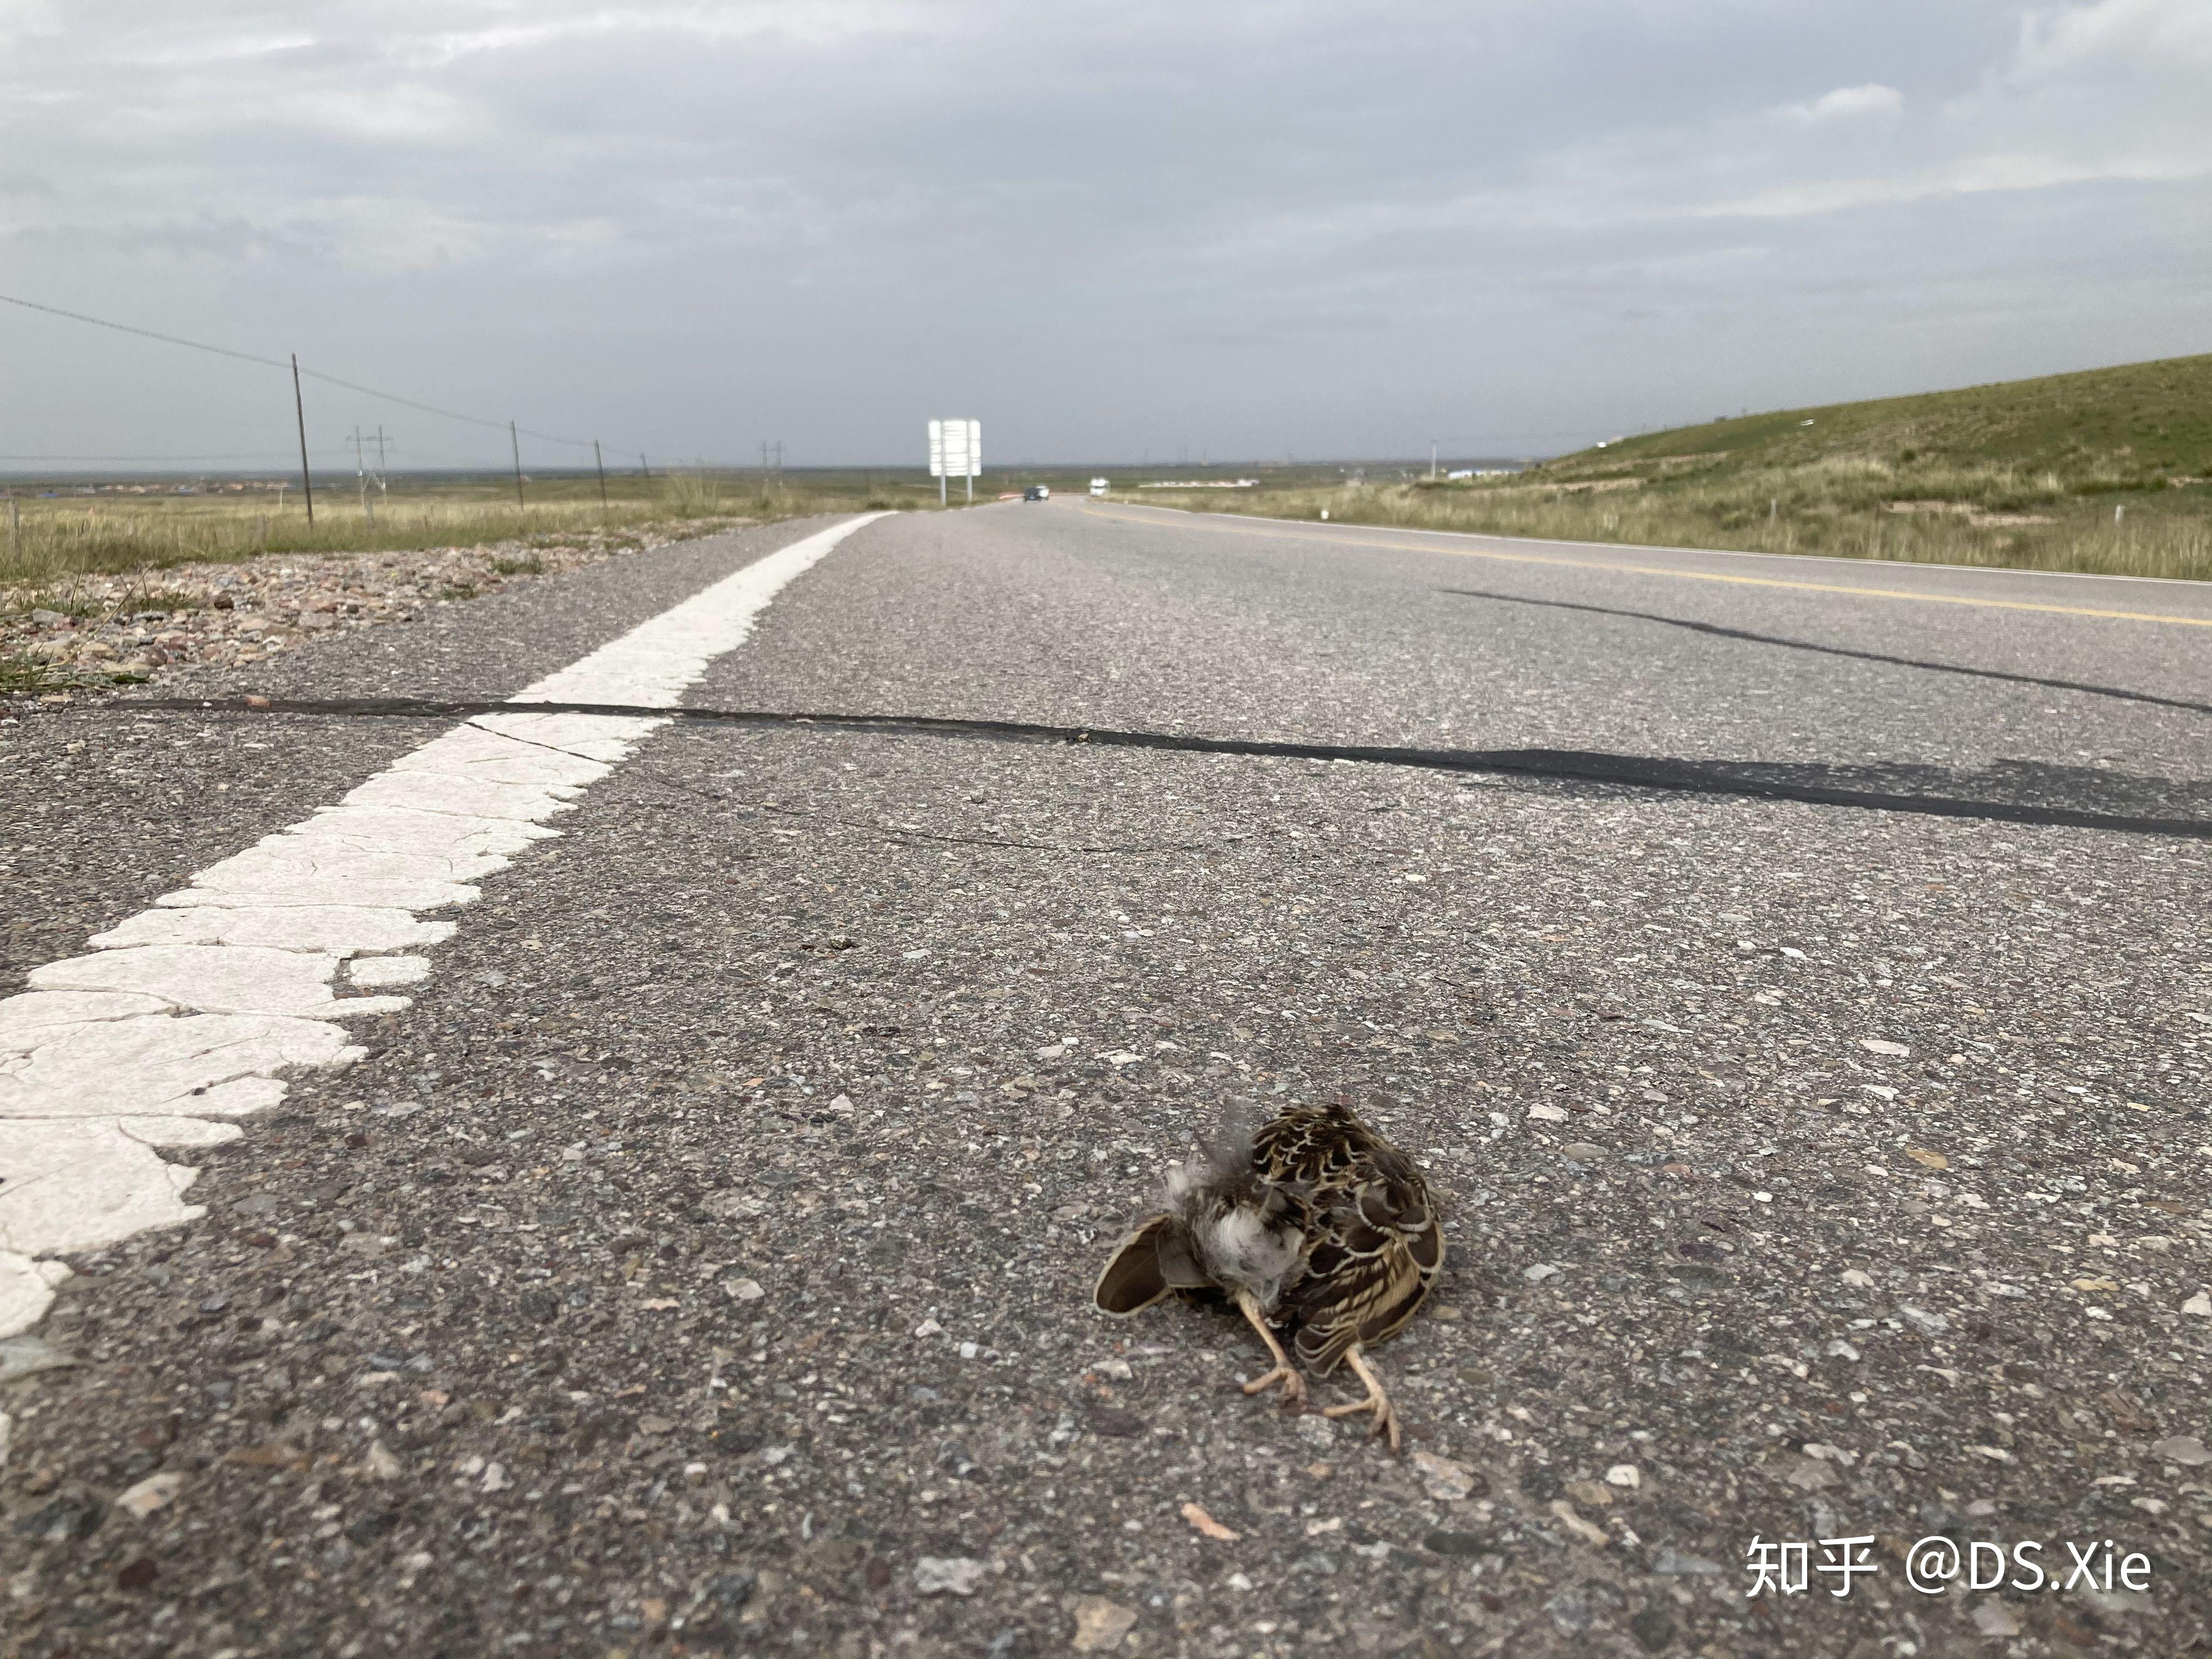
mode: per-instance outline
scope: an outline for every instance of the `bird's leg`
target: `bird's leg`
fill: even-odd
[[[1364,1361],[1360,1346],[1355,1343],[1346,1351],[1345,1358],[1368,1388],[1368,1397],[1357,1403],[1325,1407],[1324,1416],[1333,1419],[1371,1410],[1375,1415],[1371,1434],[1386,1437],[1394,1453],[1401,1448],[1401,1431],[1397,1417],[1377,1376]]]
[[[1283,1388],[1282,1403],[1286,1409],[1301,1409],[1306,1401],[1306,1386],[1303,1376],[1297,1372],[1266,1322],[1251,1293],[1241,1291],[1237,1297],[1240,1310],[1266,1344],[1275,1362],[1274,1368],[1264,1376],[1243,1384],[1243,1392],[1251,1395],[1279,1383]]]

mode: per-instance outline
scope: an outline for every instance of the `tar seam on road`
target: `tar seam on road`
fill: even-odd
[[[1506,603],[1643,620],[1713,635],[1796,650],[1942,672],[2119,699],[2203,714],[2212,714],[2212,705],[2092,684],[1983,669],[1814,643],[1656,613],[1580,603],[1536,599],[1481,590],[1440,588],[1438,592]]]
[[[431,700],[294,700],[256,697],[213,700],[163,699],[120,701],[99,706],[120,712],[258,713],[361,718],[472,717],[496,714],[580,714],[696,721],[781,728],[805,727],[1018,742],[1386,765],[1454,773],[1522,776],[1674,792],[1750,798],[1963,819],[2136,833],[2212,841],[2212,821],[2105,813],[2066,807],[1882,792],[1746,776],[1721,763],[1551,749],[1475,750],[1219,738],[954,717],[787,712],[541,702]]]
[[[1261,523],[1279,523],[1297,531],[1299,520],[1254,520],[1250,526],[1206,522],[1204,514],[1192,513],[1193,526],[1225,533],[1412,553],[1434,552],[1495,562],[1832,594],[1856,598],[1937,604],[2094,618],[2212,628],[2212,618],[1926,592],[1834,583],[1809,582],[1535,554],[1516,554],[1476,547],[1416,545],[1328,533],[1328,526],[1311,526],[1314,533],[1293,534],[1260,528]],[[1080,512],[1126,523],[1158,526],[1155,520],[1085,507]],[[1474,540],[1481,532],[1431,532],[1408,528],[1407,534],[1463,534]],[[1677,550],[1691,554],[1722,550],[1686,549]],[[1391,526],[1371,526],[1389,534]]]

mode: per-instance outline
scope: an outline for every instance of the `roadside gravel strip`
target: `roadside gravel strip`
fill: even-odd
[[[345,1066],[363,1054],[337,1021],[404,1009],[407,998],[373,993],[419,980],[429,965],[418,951],[450,936],[454,924],[418,914],[474,899],[475,884],[553,831],[544,825],[666,718],[641,711],[619,717],[532,713],[476,716],[407,755],[330,807],[197,875],[190,885],[91,940],[95,951],[34,969],[28,991],[0,1003],[0,1335],[21,1333],[42,1316],[68,1270],[54,1258],[198,1215],[182,1198],[198,1171],[162,1159],[156,1149],[205,1147],[237,1138],[234,1118],[276,1104],[287,1091],[281,1068]],[[524,690],[514,700],[665,705],[743,640],[775,592],[878,514],[848,520],[769,556]]]

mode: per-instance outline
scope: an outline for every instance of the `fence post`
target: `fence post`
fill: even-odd
[[[510,420],[510,434],[514,459],[514,467],[519,507],[526,506],[524,497],[523,478],[520,462],[519,442],[515,422]]]
[[[608,500],[603,457],[599,441],[595,439],[593,442],[595,462],[602,504],[603,513],[608,508]]]

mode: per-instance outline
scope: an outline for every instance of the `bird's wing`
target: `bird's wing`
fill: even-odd
[[[1120,1242],[1094,1286],[1094,1302],[1102,1311],[1119,1316],[1131,1316],[1153,1304],[1173,1290],[1200,1288],[1210,1283],[1194,1262],[1182,1224],[1175,1215],[1163,1213],[1148,1218]]]
[[[1317,1376],[1329,1372],[1354,1343],[1371,1346],[1394,1334],[1413,1317],[1441,1267],[1444,1247],[1441,1230],[1421,1188],[1373,1180],[1352,1189],[1321,1220],[1304,1279],[1287,1297],[1298,1356]]]

